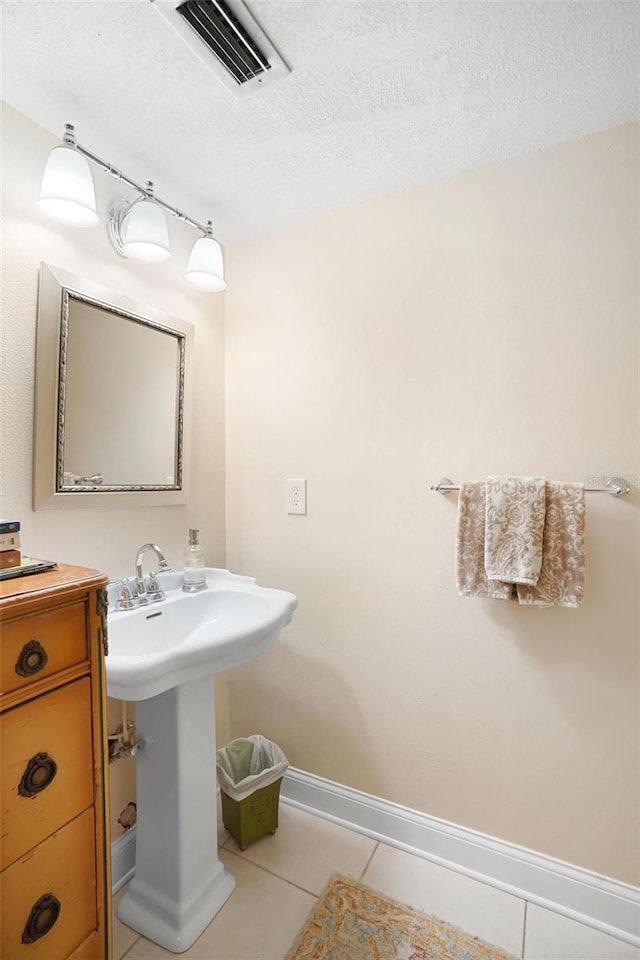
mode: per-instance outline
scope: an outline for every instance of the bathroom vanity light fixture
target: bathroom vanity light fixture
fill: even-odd
[[[109,237],[113,246],[121,256],[145,262],[163,262],[170,258],[169,236],[166,221],[161,207],[155,202],[153,184],[149,180],[146,185],[146,192],[144,196],[130,203],[123,199],[114,201],[110,207],[108,225]]]
[[[40,207],[47,216],[67,225],[86,227],[96,225],[101,221],[96,211],[95,190],[88,162],[78,149],[72,125],[66,125],[62,144],[54,148],[48,158],[41,185]]]
[[[205,235],[196,241],[192,249],[185,278],[193,285],[201,289],[213,292],[222,290],[225,286],[222,251],[217,241],[213,238],[212,227],[212,222],[208,220]]]
[[[225,289],[223,257],[221,247],[213,236],[212,222],[200,223],[156,196],[152,180],[142,186],[77,143],[73,125],[66,124],[62,144],[54,148],[47,161],[42,181],[40,207],[48,217],[64,224],[78,226],[92,226],[100,222],[95,203],[95,192],[88,161],[92,162],[136,191],[140,195],[132,201],[120,199],[113,202],[108,214],[108,235],[113,246],[120,256],[144,262],[157,263],[168,260],[170,256],[169,235],[163,210],[187,223],[204,235],[194,242],[186,273],[186,280],[200,290],[219,291]]]

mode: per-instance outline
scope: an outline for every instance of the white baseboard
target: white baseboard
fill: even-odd
[[[112,893],[114,894],[132,878],[135,870],[136,827],[134,826],[121,835],[112,842],[111,847]]]
[[[281,787],[281,797],[284,802],[449,868],[593,927],[640,947],[640,889],[547,856],[381,799],[294,768],[289,768]]]

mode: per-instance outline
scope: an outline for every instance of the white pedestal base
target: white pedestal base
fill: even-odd
[[[235,888],[235,879],[218,859],[214,692],[213,677],[189,682],[150,699],[137,702],[136,728],[145,745],[137,760],[137,814],[135,875],[118,909],[118,917],[129,926],[166,949],[179,954],[188,949],[208,925]]]

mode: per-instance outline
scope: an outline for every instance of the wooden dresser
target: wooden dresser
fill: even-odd
[[[54,571],[0,581],[0,738],[1,742],[0,927],[0,958],[6,960],[111,960],[110,911],[110,870],[104,660],[106,649],[106,575],[85,568],[60,564]]]

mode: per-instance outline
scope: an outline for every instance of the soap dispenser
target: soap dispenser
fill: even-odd
[[[188,592],[195,592],[206,588],[206,579],[204,553],[203,549],[199,544],[199,533],[198,529],[189,529],[189,541],[184,553],[184,576],[183,591]]]

